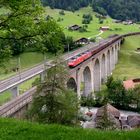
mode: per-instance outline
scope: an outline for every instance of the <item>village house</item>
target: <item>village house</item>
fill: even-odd
[[[89,39],[82,37],[84,38],[81,38],[75,41],[75,44],[79,44],[84,45],[89,43],[90,42]]]
[[[140,84],[140,79],[138,77],[137,79],[133,79],[125,81],[123,81],[123,84],[126,90],[133,89],[135,86]]]
[[[132,20],[129,20],[121,22],[125,25],[132,25],[134,22]]]
[[[76,25],[69,26],[68,29],[74,31],[76,31],[80,29],[81,27],[81,26],[74,24]]]
[[[99,30],[105,31],[110,30],[110,27],[108,26],[103,26],[99,28],[101,29]]]

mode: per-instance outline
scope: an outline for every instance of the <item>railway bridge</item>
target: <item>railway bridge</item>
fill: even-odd
[[[131,33],[123,35],[111,37],[99,43],[93,44],[95,43],[90,43],[90,44],[73,52],[63,55],[63,59],[66,61],[73,57],[74,56],[79,54],[87,50],[93,51],[97,52],[88,59],[77,66],[71,69],[69,69],[70,77],[67,83],[68,87],[73,89],[77,92],[78,96],[81,96],[81,94],[88,96],[91,92],[95,92],[100,90],[101,86],[102,83],[106,80],[107,76],[111,75],[112,71],[115,67],[115,65],[118,61],[118,57],[122,39],[125,37],[135,35],[139,35],[140,33],[140,32],[136,32],[138,33]],[[35,92],[36,88],[33,88],[28,91],[22,95],[18,96],[19,92],[18,90],[18,86],[22,83],[38,75],[40,75],[43,80],[44,74],[44,64],[41,64],[22,72],[20,76],[18,75],[13,76],[5,80],[1,81],[0,82],[0,93],[1,93],[7,90],[11,90],[13,94],[14,99],[0,108],[0,116],[6,116],[4,117],[11,116],[17,112],[31,102],[32,98],[32,94]],[[48,60],[47,64],[49,63],[50,65],[51,61],[49,61]],[[81,88],[81,83],[83,86],[82,90]],[[46,68],[49,70],[50,66]]]

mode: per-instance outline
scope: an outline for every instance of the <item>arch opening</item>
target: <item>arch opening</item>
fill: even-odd
[[[83,94],[84,96],[88,96],[92,91],[92,87],[91,78],[91,72],[89,68],[90,67],[86,67],[83,72]]]
[[[108,49],[107,56],[107,74],[108,76],[112,73],[111,72],[110,59],[110,51]]]
[[[77,86],[76,82],[74,78],[70,78],[67,83],[67,87],[70,89],[71,89],[75,92],[77,92]]]
[[[104,83],[106,78],[106,67],[105,60],[106,62],[105,55],[105,54],[102,55],[101,64],[102,64],[101,67],[101,82]]]

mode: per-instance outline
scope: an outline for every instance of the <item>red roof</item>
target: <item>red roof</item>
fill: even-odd
[[[135,86],[136,85],[140,84],[140,82],[134,81],[136,79],[132,80],[123,81],[123,84],[126,90],[127,89],[128,90],[129,89],[133,89]]]
[[[135,87],[135,82],[134,84],[133,80],[126,80],[128,81],[123,81],[123,82],[125,89],[131,89]]]

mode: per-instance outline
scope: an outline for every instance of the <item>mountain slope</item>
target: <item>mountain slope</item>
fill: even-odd
[[[46,5],[50,6],[51,8],[55,8],[68,10],[72,11],[79,10],[77,9],[90,5],[88,4],[92,5],[93,9],[101,14],[105,15],[109,15],[113,18],[121,20],[131,20],[129,19],[136,21],[140,21],[140,0],[106,0],[58,0],[42,0],[43,4]]]

